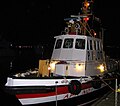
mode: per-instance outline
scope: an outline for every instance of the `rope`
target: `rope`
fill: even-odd
[[[115,89],[110,86],[110,83],[109,85],[106,81],[105,83],[105,80],[111,80],[109,81],[116,79],[116,78],[103,79],[100,78],[100,80],[92,80],[95,81],[101,81],[109,87],[112,91],[117,92]],[[118,77],[117,79],[119,79]]]
[[[115,91],[111,86],[102,79],[100,80],[107,85],[111,90]],[[107,78],[106,80],[108,80]]]
[[[80,22],[84,28],[88,31],[89,34],[93,37],[91,33],[81,21]]]

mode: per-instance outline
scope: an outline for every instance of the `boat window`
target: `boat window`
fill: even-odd
[[[87,41],[87,50],[89,50],[89,41]]]
[[[85,39],[76,39],[75,46],[76,49],[85,49]]]
[[[73,46],[73,38],[68,38],[64,40],[64,43],[63,48],[72,48]]]
[[[92,40],[90,40],[90,50],[93,50],[92,44]]]
[[[96,41],[94,41],[94,48],[96,51]]]
[[[100,50],[102,50],[102,43],[100,41]]]
[[[100,50],[99,45],[99,41],[97,41],[97,50]]]
[[[55,49],[57,49],[61,48],[62,43],[62,39],[58,39],[55,46]]]

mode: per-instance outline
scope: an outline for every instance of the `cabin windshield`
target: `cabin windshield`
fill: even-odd
[[[85,49],[85,39],[76,39],[75,46],[76,49]]]
[[[63,39],[57,39],[57,41],[56,41],[55,49],[60,49],[62,47],[62,42],[63,42],[63,48],[67,49],[67,48],[75,48],[75,49],[85,49],[85,39],[80,39],[81,38],[73,39],[73,38],[66,38],[64,40]],[[74,42],[76,42],[74,43]],[[76,45],[74,46],[74,45]],[[63,41],[64,41],[64,42]]]
[[[55,49],[57,49],[61,48],[62,43],[62,39],[58,39],[56,42]]]
[[[73,40],[75,39],[71,38],[66,38],[64,41],[63,48],[73,48]]]

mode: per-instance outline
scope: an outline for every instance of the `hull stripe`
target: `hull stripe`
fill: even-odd
[[[56,92],[51,92],[47,93],[43,93],[31,94],[17,94],[16,97],[20,99],[21,98],[30,98],[43,97],[52,96],[56,95]],[[68,87],[66,86],[62,87],[58,87],[57,90],[57,94],[60,95],[58,94],[63,94],[68,93]]]
[[[46,93],[35,93],[31,94],[33,93],[29,94],[30,93],[26,94],[21,94],[23,93],[19,94],[16,94],[16,97],[20,99],[21,98],[30,98],[43,97],[52,96],[56,95],[56,92],[48,92]],[[62,94],[69,93],[68,88],[68,86],[62,86],[60,87],[61,86],[57,87],[57,93],[58,95]],[[81,88],[84,89],[90,88],[91,86],[91,84],[89,83],[87,84],[82,84]]]

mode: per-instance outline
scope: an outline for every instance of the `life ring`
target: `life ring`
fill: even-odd
[[[92,87],[95,89],[97,89],[101,87],[101,82],[99,77],[95,77],[92,82]]]
[[[76,30],[77,29],[81,28],[80,27],[80,26],[77,22],[75,25]]]
[[[69,28],[67,26],[65,29],[65,33],[69,34],[67,33],[69,33]]]
[[[71,80],[71,82],[69,84],[68,89],[70,93],[74,95],[78,95],[81,91],[81,83],[77,80]]]

